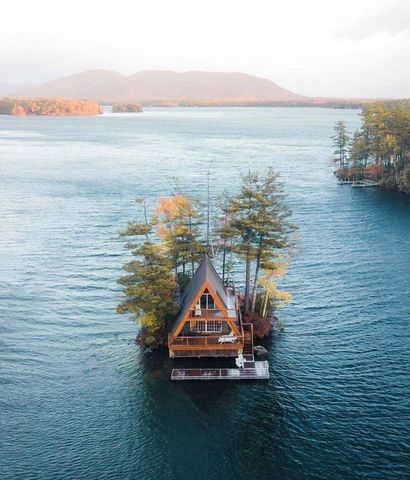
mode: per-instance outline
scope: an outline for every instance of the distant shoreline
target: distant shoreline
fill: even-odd
[[[202,100],[154,100],[140,101],[141,105],[148,108],[156,107],[167,108],[190,107],[240,107],[303,107],[310,108],[314,107],[325,108],[348,109],[349,108],[360,109],[370,104],[377,102],[377,100],[343,100],[339,101],[320,99],[314,100],[292,101],[242,101]]]
[[[144,108],[249,108],[320,108],[343,109],[363,109],[375,104],[380,104],[384,101],[374,99],[356,100],[340,100],[320,98],[309,100],[281,101],[273,101],[197,100],[161,100],[127,101],[122,102],[105,100],[95,100],[64,98],[52,98],[48,97],[40,98],[6,98],[0,99],[0,114],[6,115],[23,116],[31,115],[38,116],[61,116],[98,115],[104,113],[104,107],[110,107],[113,113],[138,113],[143,112]]]

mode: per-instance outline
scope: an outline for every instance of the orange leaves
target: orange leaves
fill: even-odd
[[[187,197],[181,194],[177,194],[170,198],[160,198],[158,206],[155,211],[155,214],[159,216],[164,215],[171,221],[181,216],[181,214],[188,214],[193,213],[194,209],[191,200]]]
[[[157,207],[154,212],[158,227],[157,231],[159,236],[164,239],[173,231],[174,234],[181,235],[189,234],[190,229],[189,224],[192,219],[198,215],[190,199],[182,194],[177,194],[170,198],[160,198]]]
[[[96,101],[84,101],[71,99],[55,98],[41,98],[37,99],[23,98],[19,99],[5,98],[0,101],[0,113],[4,114],[19,115],[48,115],[52,116],[75,115],[95,115],[103,112]]]
[[[376,179],[378,179],[382,174],[384,170],[384,166],[380,165],[373,164],[368,166],[365,169],[366,177]]]

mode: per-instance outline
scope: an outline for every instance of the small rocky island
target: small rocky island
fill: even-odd
[[[65,98],[41,98],[37,99],[25,98],[4,98],[0,100],[0,114],[13,115],[19,116],[34,115],[64,116],[73,115],[97,115],[102,113],[103,111],[99,104],[93,100],[63,99]]]

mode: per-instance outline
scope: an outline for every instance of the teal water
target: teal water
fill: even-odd
[[[343,118],[351,131],[361,123],[358,110],[217,108],[152,110],[139,114],[107,115],[93,118],[0,117],[0,479],[283,479],[410,479],[410,359],[409,355],[410,285],[410,199],[375,189],[354,189],[337,185],[332,173],[330,137],[335,121]],[[300,232],[290,271],[282,286],[292,291],[295,301],[280,314],[286,326],[269,340],[271,379],[265,383],[170,383],[171,362],[162,355],[142,353],[134,342],[136,326],[114,312],[121,293],[115,282],[127,257],[116,234],[135,214],[134,196],[146,195],[149,200],[171,193],[175,180],[181,188],[204,199],[207,167],[212,169],[211,194],[237,189],[241,172],[272,166],[281,172]]]

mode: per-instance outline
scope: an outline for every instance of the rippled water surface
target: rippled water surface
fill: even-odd
[[[106,115],[94,118],[21,118],[0,116],[0,364],[0,478],[5,479],[344,479],[410,479],[409,331],[410,305],[410,201],[406,197],[373,189],[355,189],[337,186],[332,173],[330,137],[335,120],[344,119],[351,131],[360,124],[359,111],[315,109],[213,109],[148,110],[141,114]],[[212,194],[237,187],[241,171],[272,166],[282,173],[300,236],[294,262],[283,285],[294,294],[293,304],[280,313],[286,326],[269,340],[271,379],[265,383],[170,383],[171,364],[163,355],[143,354],[134,343],[136,325],[114,312],[121,293],[115,282],[127,257],[116,232],[135,214],[134,196],[144,195],[151,199],[171,193],[174,181],[199,198],[204,198],[206,169],[212,168]]]

